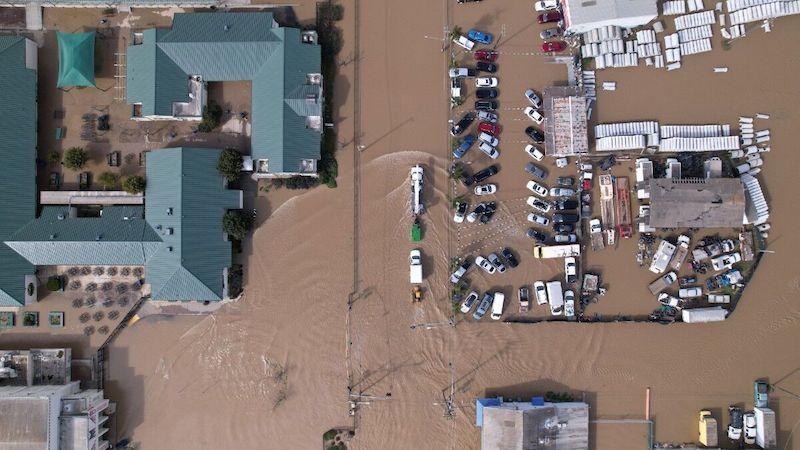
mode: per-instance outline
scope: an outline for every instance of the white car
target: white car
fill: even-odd
[[[498,119],[498,117],[495,113],[487,111],[478,111],[478,120],[493,123],[497,123]]]
[[[492,146],[493,147],[497,147],[499,144],[499,139],[496,137],[490,134],[485,132],[481,132],[478,137],[479,140]]]
[[[542,161],[545,155],[544,154],[541,150],[532,144],[528,144],[525,148],[525,152],[530,156],[537,161]]]
[[[527,183],[526,187],[534,193],[542,197],[546,197],[548,194],[548,189],[544,186],[535,181],[532,180]]]
[[[493,146],[485,142],[482,142],[479,147],[479,149],[492,159],[495,159],[499,157],[499,151]]]
[[[663,305],[672,307],[676,308],[680,308],[681,304],[682,304],[682,300],[666,293],[663,292],[658,295],[658,302]]]
[[[600,219],[594,219],[590,220],[589,224],[590,226],[590,232],[591,234],[600,233],[602,232],[602,227]]]
[[[492,306],[491,318],[494,320],[500,320],[503,310],[504,302],[504,294],[501,292],[495,292],[493,301]]]
[[[542,305],[546,304],[548,300],[547,297],[547,293],[545,283],[541,281],[536,281],[533,285],[536,301],[538,305]]]
[[[479,185],[474,188],[474,194],[480,196],[493,194],[497,192],[497,186],[494,184],[488,184],[484,185]]]
[[[539,111],[530,106],[524,109],[524,114],[530,119],[535,122],[535,123],[540,125],[544,120],[544,118]]]
[[[532,104],[534,108],[540,108],[542,103],[541,102],[541,98],[537,95],[533,89],[527,89],[524,94],[526,98]],[[451,69],[451,71],[453,70],[455,69]]]
[[[563,168],[567,167],[568,163],[568,158],[564,157],[556,159],[556,166],[559,168]]]
[[[554,187],[549,190],[549,195],[552,197],[570,197],[576,194],[573,189],[558,187]]]
[[[472,69],[464,68],[451,68],[449,71],[449,77],[451,78],[466,77],[470,76],[471,70]]]
[[[584,171],[592,171],[593,167],[592,164],[588,163],[586,163],[576,162],[577,165],[579,170]]]
[[[526,219],[530,222],[545,226],[549,225],[550,221],[547,217],[533,213],[529,213]]]
[[[567,257],[564,261],[565,275],[566,283],[570,284],[574,283],[577,279],[577,265],[576,258],[572,257]]]
[[[557,9],[559,5],[558,0],[538,0],[534,5],[535,11],[539,12],[543,12]]]
[[[479,255],[475,259],[475,264],[477,265],[489,274],[493,274],[496,272],[496,268],[485,258]]]
[[[500,81],[495,77],[478,77],[475,81],[475,85],[477,88],[490,87],[497,87]]]
[[[720,271],[724,270],[731,269],[734,264],[741,261],[741,254],[737,252],[733,253],[719,256],[711,259],[713,269],[716,271]]]
[[[453,39],[453,42],[468,51],[470,51],[474,48],[475,44],[476,43],[472,41],[466,37],[462,35],[457,36],[459,37]]]
[[[682,299],[699,297],[702,296],[702,287],[690,287],[688,288],[683,288],[679,290],[679,297]]]
[[[743,415],[744,435],[744,443],[750,445],[755,444],[756,436],[756,420],[754,412],[748,412]]]
[[[526,201],[527,204],[538,211],[544,213],[550,212],[552,205],[534,196],[529,196]]]
[[[469,312],[474,305],[476,304],[479,297],[478,293],[475,291],[470,292],[462,303],[460,309],[461,312],[465,314]]]
[[[564,313],[566,317],[574,317],[575,313],[575,293],[571,290],[566,290],[563,295],[564,299]]]

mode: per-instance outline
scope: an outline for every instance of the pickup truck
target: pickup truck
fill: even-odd
[[[421,251],[418,249],[413,249],[410,253],[409,259],[410,267],[410,282],[413,284],[418,284],[422,283],[423,279],[422,263],[421,256]]]
[[[676,271],[680,271],[681,267],[689,253],[689,247],[691,240],[687,235],[680,235],[677,240],[677,249],[670,263],[671,267]]]
[[[653,295],[657,295],[676,281],[677,281],[677,274],[674,272],[670,272],[660,277],[649,285],[648,287],[650,291]]]

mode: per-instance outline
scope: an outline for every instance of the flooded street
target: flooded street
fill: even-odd
[[[474,398],[486,395],[528,397],[548,391],[568,391],[590,403],[592,419],[643,419],[646,387],[650,387],[655,441],[690,442],[697,438],[697,411],[710,408],[724,428],[728,404],[751,405],[753,379],[766,378],[778,387],[769,400],[778,417],[778,441],[781,449],[800,448],[800,438],[791,434],[800,422],[800,303],[796,202],[800,192],[795,180],[800,161],[794,135],[800,116],[800,92],[795,79],[800,67],[800,54],[792,48],[800,39],[800,17],[780,18],[769,35],[757,28],[725,52],[715,41],[715,52],[687,57],[683,70],[668,72],[644,67],[598,71],[598,81],[617,81],[617,92],[599,92],[595,116],[599,121],[658,120],[664,123],[734,123],[739,115],[771,114],[772,151],[766,155],[762,178],[772,213],[769,249],[734,313],[725,322],[712,324],[513,324],[457,317],[456,327],[449,326],[449,258],[512,246],[520,256],[521,267],[489,280],[471,268],[470,277],[480,289],[502,289],[516,310],[516,287],[559,274],[560,262],[534,261],[525,233],[526,188],[522,91],[565,80],[565,67],[521,54],[539,42],[529,2],[487,9],[439,2],[360,1],[357,23],[353,1],[344,1],[343,47],[340,57],[359,54],[358,62],[340,66],[336,90],[340,148],[338,189],[323,187],[287,199],[283,190],[256,199],[260,225],[244,246],[245,298],[207,317],[146,318],[123,332],[110,349],[109,393],[119,404],[116,421],[121,433],[146,448],[319,449],[322,433],[333,427],[356,427],[350,449],[479,449],[481,431],[475,427]],[[498,199],[502,209],[491,225],[456,228],[448,205],[454,189],[447,175],[450,147],[445,73],[449,63],[440,39],[447,20],[468,29],[474,24],[493,32],[506,31],[499,64],[502,137]],[[595,311],[609,314],[651,311],[654,302],[644,289],[651,275],[636,264],[634,239],[595,255],[589,264],[601,268],[610,291]],[[407,260],[411,249],[408,172],[414,163],[424,166],[427,211],[423,219],[424,301],[410,303]],[[591,426],[591,449],[646,449],[649,429],[643,423],[599,423]],[[362,402],[354,419],[348,415],[348,384]],[[451,385],[454,393],[452,419],[444,418]],[[477,170],[490,162],[472,149]],[[711,66],[730,66],[727,74],[711,75]],[[360,49],[353,48],[357,26]]]

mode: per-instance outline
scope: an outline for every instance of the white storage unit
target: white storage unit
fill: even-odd
[[[800,0],[791,0],[789,1],[775,1],[746,8],[735,11],[730,14],[730,21],[731,25],[737,25],[755,21],[759,21],[770,18],[775,18],[789,15],[800,14]],[[733,29],[730,34],[733,35]]]
[[[711,38],[713,34],[711,25],[705,25],[698,27],[690,28],[678,31],[678,36],[681,43],[703,39],[707,38]]]
[[[657,56],[662,54],[661,47],[659,43],[649,43],[645,44],[639,44],[636,48],[636,52],[639,58],[645,58]]]
[[[604,27],[596,28],[582,34],[583,40],[585,44],[594,43],[598,43],[604,41],[618,39],[622,39],[622,27],[609,25]]]
[[[680,44],[680,40],[678,34],[679,33],[673,33],[665,36],[665,47],[669,49],[676,48],[678,48]]]
[[[660,127],[660,135],[662,139],[677,137],[685,137],[689,138],[702,137],[729,136],[730,134],[730,127],[727,125],[718,125],[665,125]]]
[[[646,148],[646,137],[643,135],[638,135],[634,136],[610,136],[596,139],[596,151],[609,151],[632,150],[637,150]]]
[[[744,187],[746,195],[746,216],[745,218],[748,223],[752,223],[756,225],[766,223],[769,217],[769,208],[759,183],[757,179],[751,175],[747,174],[743,174],[740,178]]]
[[[645,30],[641,30],[636,33],[636,40],[640,43],[653,43],[657,42],[656,35],[655,31],[651,29],[647,29]]]
[[[598,138],[614,136],[629,136],[640,135],[657,134],[659,130],[658,122],[654,121],[642,121],[638,122],[629,122],[602,124],[595,125],[595,137]]]
[[[686,13],[686,0],[671,0],[669,1],[665,1],[663,5],[663,15],[678,15]]]
[[[684,43],[680,44],[681,55],[689,55],[707,52],[712,51],[711,40],[708,38],[705,39],[697,40]]]
[[[759,5],[775,2],[775,0],[727,0],[727,11],[732,12],[742,9]]]
[[[688,0],[688,8],[690,12],[692,12],[699,11],[704,9],[703,0]]]
[[[738,137],[734,136],[718,136],[716,137],[705,137],[687,138],[677,137],[661,139],[660,144],[659,151],[664,152],[693,152],[716,151],[723,151],[739,149]]]
[[[680,16],[675,18],[675,28],[679,31],[685,29],[702,26],[703,25],[710,25],[716,23],[716,18],[713,11],[709,10]]]

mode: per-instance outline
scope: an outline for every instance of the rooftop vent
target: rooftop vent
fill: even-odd
[[[167,249],[168,252],[172,252],[173,251],[173,247],[172,246],[168,246]]]
[[[60,220],[64,220],[65,218],[65,214],[63,213],[59,213],[57,217],[59,221]]]
[[[168,227],[167,229],[166,227],[166,235],[172,235],[173,233],[173,229],[172,227]]]
[[[48,237],[52,240],[56,238],[56,234],[52,234]]]
[[[169,217],[170,216],[173,214],[173,209],[172,207],[168,207],[166,213]]]
[[[102,234],[98,234],[96,237],[97,242],[98,241],[102,240],[102,236],[103,238]]]
[[[226,24],[225,26],[224,24],[224,29],[225,31],[229,31],[230,30],[230,26]]]

